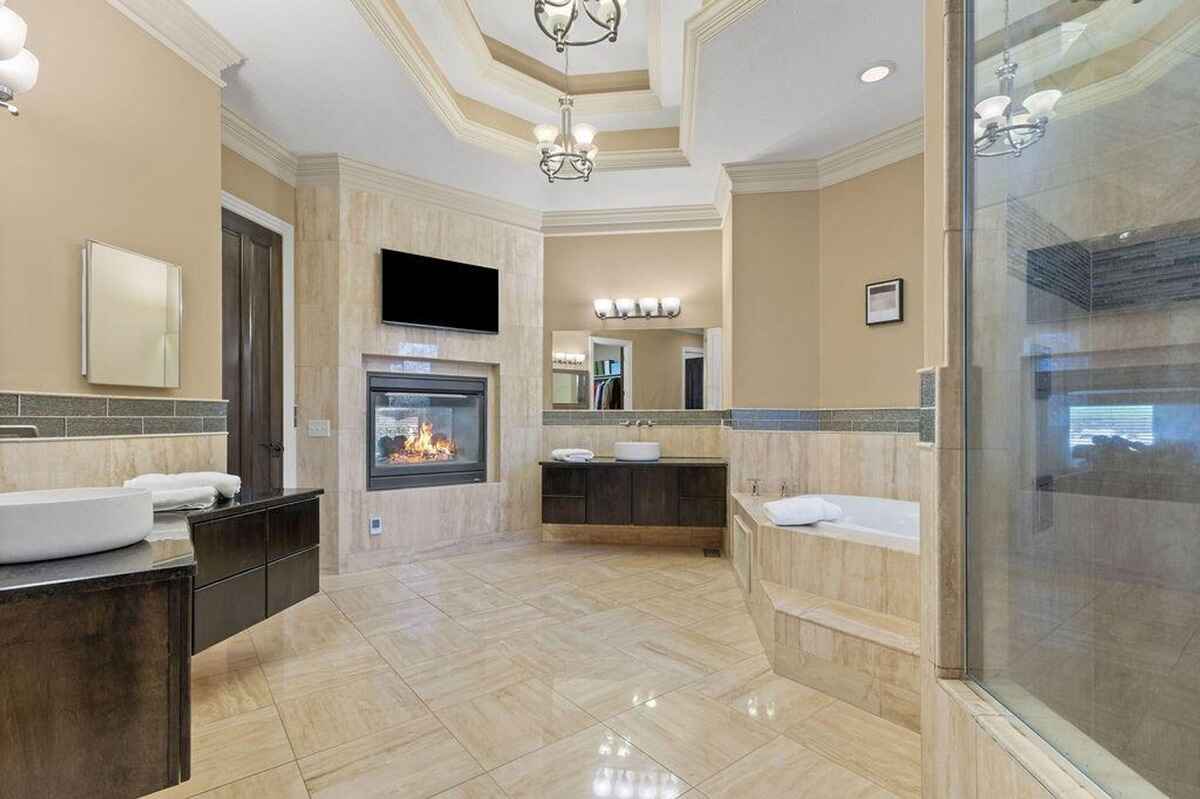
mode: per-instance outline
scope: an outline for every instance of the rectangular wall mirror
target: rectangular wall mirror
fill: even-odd
[[[83,372],[89,383],[125,386],[160,387],[179,387],[179,361],[182,314],[182,274],[179,266],[98,242],[88,240],[83,251]]]

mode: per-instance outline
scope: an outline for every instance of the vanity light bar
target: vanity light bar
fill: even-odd
[[[657,318],[655,317],[675,318],[681,314],[681,300],[676,297],[668,297],[660,299],[652,297],[644,297],[637,300],[630,298],[620,298],[616,299],[600,298],[593,301],[594,314],[600,319]]]

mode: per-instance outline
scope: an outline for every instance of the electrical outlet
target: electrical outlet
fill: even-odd
[[[383,522],[381,516],[371,516],[369,523],[369,535],[373,537],[383,535]]]
[[[307,431],[310,438],[323,437],[331,437],[331,422],[327,419],[312,419],[308,421]]]

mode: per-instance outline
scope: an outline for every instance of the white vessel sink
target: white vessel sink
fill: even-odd
[[[151,493],[144,489],[110,488],[76,488],[0,494],[0,564],[20,563],[83,555],[123,547],[145,539],[153,527],[153,511]]]
[[[622,461],[636,461],[641,462],[656,461],[661,458],[661,444],[657,442],[617,442],[614,446],[614,454],[616,459]]]

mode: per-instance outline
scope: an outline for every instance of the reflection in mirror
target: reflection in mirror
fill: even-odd
[[[550,357],[552,377],[551,410],[674,410],[720,408],[720,328],[639,329],[622,327],[599,330],[553,330]]]

